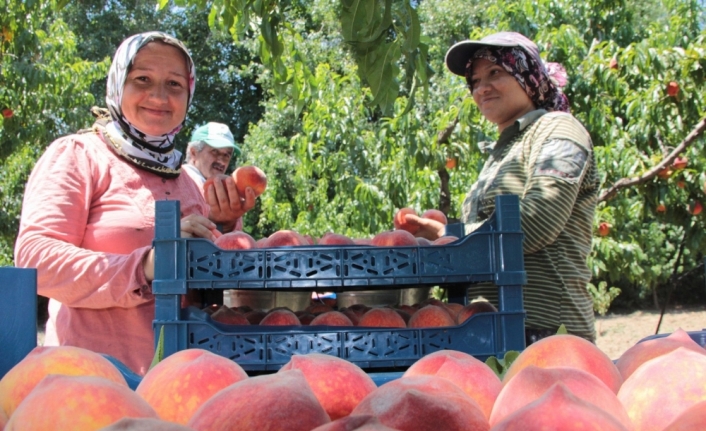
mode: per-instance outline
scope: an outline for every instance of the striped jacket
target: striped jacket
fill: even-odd
[[[563,323],[569,332],[595,341],[595,319],[592,306],[592,299],[586,287],[592,275],[586,262],[592,243],[592,228],[599,183],[590,135],[576,118],[566,113],[537,110],[527,114],[503,131],[497,142],[487,147],[489,156],[478,178],[464,201],[462,219],[466,225],[466,231],[470,232],[482,223],[494,211],[494,196],[502,194],[514,194],[520,197],[521,224],[524,235],[523,249],[527,283],[523,290],[524,307],[527,313],[526,326],[533,329],[556,329]],[[469,288],[469,299],[481,296],[497,304],[497,290],[489,286],[477,285]]]

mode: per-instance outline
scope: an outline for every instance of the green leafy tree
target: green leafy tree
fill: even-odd
[[[622,293],[614,300],[634,304],[663,299],[664,287],[685,279],[704,257],[704,215],[694,208],[705,203],[703,141],[705,43],[703,2],[693,0],[635,1],[503,0],[489,4],[471,0],[375,1],[371,0],[305,1],[179,0],[175,5],[162,0],[154,17],[176,23],[170,28],[192,48],[196,59],[208,59],[203,76],[215,77],[203,111],[196,102],[189,117],[191,122],[212,120],[214,113],[241,103],[239,118],[258,109],[244,138],[244,162],[259,165],[269,176],[268,192],[261,196],[255,209],[246,215],[246,229],[259,238],[280,229],[294,229],[317,237],[330,230],[352,236],[369,236],[392,227],[392,217],[397,208],[410,205],[419,211],[436,206],[455,219],[461,215],[459,206],[485,160],[477,145],[496,138],[495,127],[481,117],[461,79],[444,70],[443,55],[452,43],[502,30],[520,31],[537,42],[546,60],[562,62],[570,76],[566,90],[573,112],[591,132],[604,192],[595,218],[596,234],[600,222],[612,226],[605,236],[597,235],[589,263],[594,272],[593,291],[597,311],[605,312],[619,289]],[[251,98],[224,97],[232,91],[217,86],[220,77],[238,77],[246,88],[258,88]],[[20,197],[22,180],[19,174],[7,182],[15,188],[3,195],[3,202]],[[47,26],[52,16],[48,8],[37,22]],[[242,51],[232,58],[221,52],[230,46]],[[100,48],[92,61],[103,61],[106,48]],[[65,119],[56,123],[69,132],[72,123]],[[674,164],[678,156],[688,158],[686,166]],[[14,147],[6,154],[28,158]],[[7,19],[16,25],[23,12],[17,5],[19,15]],[[214,36],[223,37],[223,46],[215,42]],[[87,82],[98,82],[94,74]]]
[[[346,47],[337,42],[331,15],[312,13],[307,20],[329,30],[321,33],[309,31],[305,37],[283,39],[290,52],[307,52],[312,64],[298,64],[302,59],[282,58],[282,65],[293,77],[297,69],[317,71],[306,75],[305,85],[313,90],[287,105],[274,94],[265,117],[247,138],[250,147],[265,148],[276,142],[277,150],[248,155],[254,162],[273,166],[275,191],[265,197],[250,220],[264,236],[275,229],[292,228],[319,234],[327,229],[367,236],[391,227],[391,217],[397,207],[411,206],[421,210],[438,205],[452,217],[459,217],[459,205],[484,160],[477,150],[478,143],[495,138],[493,127],[481,118],[459,79],[444,72],[443,54],[451,43],[501,30],[520,31],[537,41],[546,59],[562,62],[568,71],[570,84],[565,90],[572,103],[572,111],[586,126],[594,141],[604,191],[595,222],[613,225],[608,237],[597,236],[589,264],[594,270],[594,293],[597,311],[604,312],[620,289],[625,302],[640,303],[675,276],[697,266],[704,251],[702,219],[688,210],[704,195],[700,149],[704,139],[699,137],[681,152],[673,152],[704,116],[703,35],[698,23],[703,20],[703,9],[697,2],[675,0],[660,8],[654,3],[592,1],[580,4],[568,1],[505,1],[483,8],[472,2],[423,1],[418,8],[421,36],[428,44],[430,74],[427,95],[413,104],[401,83],[390,118],[377,109],[373,89],[360,75],[356,56],[346,56]],[[655,176],[662,162],[666,167],[679,155],[689,157],[689,165],[665,181]],[[644,177],[642,181],[608,196],[612,186],[623,178]],[[398,56],[398,81],[405,81],[404,61]],[[671,96],[666,91],[672,80],[680,85],[678,95]],[[459,160],[458,169],[446,169],[445,160]],[[298,30],[297,19],[290,14],[287,26]],[[345,35],[345,12],[339,12],[341,30]],[[666,203],[667,213],[656,212],[660,201]],[[325,46],[329,54],[324,56],[316,47]],[[381,4],[377,13],[388,10]]]
[[[95,102],[90,90],[90,84],[100,76],[105,76],[108,63],[82,60],[77,51],[76,40],[64,22],[53,13],[53,3],[48,1],[8,2],[0,18],[0,27],[2,34],[0,45],[0,106],[4,113],[0,126],[0,266],[12,265],[14,242],[19,226],[19,217],[24,186],[35,162],[46,146],[56,138],[86,125],[89,120],[88,108]]]

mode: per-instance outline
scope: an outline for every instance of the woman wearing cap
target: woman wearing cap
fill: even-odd
[[[557,64],[544,64],[534,43],[519,33],[500,32],[476,41],[461,42],[450,48],[446,56],[446,65],[452,73],[465,77],[474,100],[483,116],[498,127],[499,139],[485,148],[488,158],[477,180],[468,193],[462,207],[462,217],[468,234],[484,222],[494,210],[494,196],[502,194],[514,194],[520,197],[521,222],[524,235],[524,261],[528,280],[523,291],[524,306],[526,311],[526,336],[528,344],[555,333],[562,323],[570,333],[595,341],[595,319],[587,284],[591,276],[586,260],[591,248],[593,218],[597,200],[598,180],[590,136],[580,122],[569,113],[568,100],[559,87],[566,83],[565,71]],[[444,227],[436,222],[408,215],[408,221],[414,220],[423,227],[420,234],[431,239],[444,234]],[[483,296],[497,302],[497,291],[487,286],[470,286],[469,297]]]
[[[50,298],[45,345],[68,345],[82,347],[117,358],[137,373],[144,374],[150,364],[154,350],[154,300],[150,285],[154,268],[151,244],[154,237],[155,201],[159,199],[180,200],[182,236],[214,239],[215,224],[208,220],[209,208],[198,188],[188,176],[180,174],[181,153],[174,149],[174,137],[181,128],[195,88],[194,65],[185,46],[175,38],[161,32],[148,32],[129,37],[118,48],[109,71],[106,98],[109,112],[90,129],[58,139],[50,145],[37,163],[26,186],[19,233],[15,248],[15,264],[20,267],[37,268],[38,294]]]

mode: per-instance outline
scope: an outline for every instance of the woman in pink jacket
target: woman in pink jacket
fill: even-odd
[[[161,32],[149,32],[132,36],[124,41],[117,50],[109,72],[106,99],[110,115],[95,123],[92,129],[58,139],[49,146],[34,168],[25,190],[19,235],[15,247],[15,262],[18,267],[37,268],[38,294],[50,298],[45,345],[72,345],[113,356],[139,374],[146,373],[154,353],[154,300],[151,288],[154,270],[152,243],[154,233],[156,200],[172,199],[181,201],[181,236],[214,239],[216,225],[207,218],[211,211],[194,182],[187,175],[180,175],[181,153],[175,149],[174,137],[183,125],[195,88],[194,64],[185,46],[175,38]]]

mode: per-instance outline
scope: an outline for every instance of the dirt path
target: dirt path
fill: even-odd
[[[637,311],[629,313],[609,313],[605,316],[596,318],[597,345],[612,359],[616,359],[625,351],[643,338],[654,334],[660,317],[660,311]],[[680,328],[687,331],[694,331],[706,329],[706,306],[690,308],[676,308],[668,310],[665,314],[658,333],[670,333]]]

